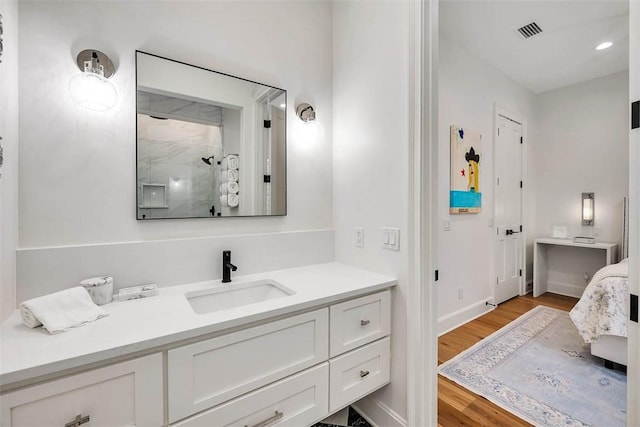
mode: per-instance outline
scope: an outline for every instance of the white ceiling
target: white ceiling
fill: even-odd
[[[536,1],[514,0],[440,0],[440,32],[469,52],[477,56],[535,93],[539,93],[582,82],[628,69],[629,32],[628,17],[628,0],[540,0]],[[523,41],[516,29],[535,21],[542,28],[543,32]],[[614,43],[613,47],[598,52],[594,47],[606,40]]]

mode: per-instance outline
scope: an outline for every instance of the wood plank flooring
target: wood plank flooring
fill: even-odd
[[[537,298],[528,295],[512,299],[501,304],[494,310],[440,337],[438,341],[438,364],[445,362],[538,305],[544,305],[568,311],[577,303],[578,299],[547,293]],[[443,377],[438,376],[438,425],[443,427],[458,426],[529,426],[531,425],[487,400]]]

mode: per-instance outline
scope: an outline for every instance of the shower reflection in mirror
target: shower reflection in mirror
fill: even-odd
[[[140,52],[137,54],[137,219],[286,215],[286,91],[280,89]]]

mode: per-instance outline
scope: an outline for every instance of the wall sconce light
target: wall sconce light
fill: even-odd
[[[296,107],[296,114],[303,122],[307,123],[316,119],[316,115],[314,109],[310,104],[306,103],[302,103]]]
[[[115,86],[108,80],[115,72],[115,68],[111,60],[103,53],[99,51],[90,49],[81,51],[77,56],[77,64],[82,73],[73,77],[69,83],[69,89],[72,99],[81,106],[88,109],[100,111],[105,111],[114,107],[117,101],[117,92]]]
[[[594,192],[588,193],[582,193],[582,226],[590,226],[594,225]]]

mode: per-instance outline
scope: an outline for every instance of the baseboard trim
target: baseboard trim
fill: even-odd
[[[487,298],[449,314],[438,319],[438,336],[441,336],[454,329],[485,314],[490,311],[494,310],[496,308],[486,303],[493,303],[493,298]]]
[[[525,284],[525,290],[524,294],[532,293],[533,291],[533,279],[529,279],[531,280],[527,280]]]
[[[381,401],[373,398],[365,398],[351,405],[362,417],[374,427],[407,427],[407,421]]]
[[[564,283],[549,281],[548,284],[547,291],[555,294],[577,298],[580,298],[584,292],[586,285],[582,286]]]

